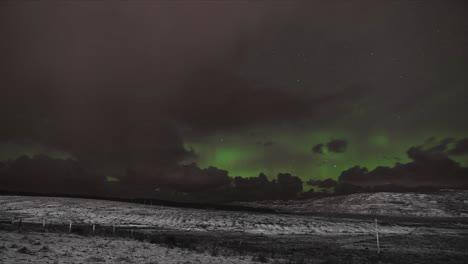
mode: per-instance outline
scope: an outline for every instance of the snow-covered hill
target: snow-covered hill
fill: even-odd
[[[113,225],[124,228],[135,227],[155,228],[159,230],[167,230],[213,232],[237,232],[255,234],[293,234],[297,235],[306,234],[366,234],[374,232],[374,226],[372,221],[365,221],[346,219],[333,219],[300,215],[271,214],[259,213],[196,209],[146,205],[111,201],[71,198],[41,197],[13,196],[0,196],[0,218],[8,221],[21,219],[26,223],[34,223],[67,224],[71,221],[77,224],[91,225],[95,224],[109,226]],[[412,232],[414,228],[395,225],[381,226],[380,232],[387,234],[400,234]]]
[[[464,191],[452,192],[449,191],[429,194],[415,193],[392,193],[388,192],[372,193],[360,193],[304,200],[286,201],[241,202],[235,204],[259,208],[268,208],[283,212],[302,214],[313,214],[317,213],[336,214],[350,214],[365,215],[374,214],[390,216],[427,217],[468,217],[468,191]]]

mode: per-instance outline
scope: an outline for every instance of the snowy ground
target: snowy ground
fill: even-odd
[[[374,225],[372,221],[345,219],[335,219],[295,215],[289,215],[209,210],[184,208],[178,208],[86,199],[42,197],[0,196],[0,219],[20,219],[24,222],[41,223],[46,220],[46,224],[68,224],[70,220],[75,224],[85,224],[114,225],[118,227],[148,227],[166,230],[192,231],[229,232],[243,232],[253,234],[266,234],[270,235],[289,234],[366,234],[374,233]],[[384,234],[408,234],[415,228],[398,225],[387,225],[380,227],[380,232]]]
[[[121,238],[97,237],[89,237],[72,234],[56,233],[38,233],[34,232],[24,233],[0,231],[0,263],[9,264],[25,264],[36,263],[34,264],[51,263],[63,264],[72,263],[139,263],[148,264],[197,263],[211,263],[216,264],[233,263],[252,263],[252,256],[213,256],[205,252],[199,253],[178,248],[169,248],[154,244]]]
[[[282,212],[301,214],[342,214],[365,215],[371,215],[375,214],[387,216],[420,217],[461,217],[468,218],[468,191],[459,191],[455,192],[444,192],[428,194],[416,193],[393,193],[389,192],[371,193],[361,193],[303,200],[289,201],[272,201],[250,202],[241,202],[235,204],[257,208],[267,208]]]
[[[459,213],[464,210],[457,195],[445,196],[445,204],[453,203],[451,208],[441,207],[431,209],[425,201],[432,201],[433,196],[418,196],[423,202],[406,194],[370,194],[344,196],[305,201],[274,203],[255,203],[262,206],[274,204],[276,209],[292,208],[291,211],[299,210],[300,214],[278,214],[179,208],[87,199],[13,196],[0,196],[0,263],[144,263],[257,263],[261,260],[270,263],[291,263],[312,264],[335,263],[395,263],[430,264],[441,263],[464,264],[468,262],[468,218]],[[372,202],[386,208],[387,214],[393,215],[407,207],[402,215],[412,217],[379,217],[380,247],[383,253],[377,255],[374,220],[367,217],[355,217],[357,212],[363,213],[370,209],[366,203]],[[311,208],[320,209],[320,203],[326,213],[334,212],[341,214],[321,216],[304,214],[304,209]],[[71,220],[74,228],[70,234],[68,226]],[[98,226],[95,233],[91,232],[94,224]],[[348,218],[343,212],[351,212]],[[417,213],[416,208],[420,208],[422,213]],[[41,227],[45,220],[46,228]]]

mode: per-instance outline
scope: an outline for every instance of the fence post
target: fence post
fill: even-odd
[[[45,230],[45,227],[46,223],[45,219],[43,219],[43,230]]]
[[[95,224],[93,224],[92,229],[94,235],[95,232]]]
[[[378,254],[380,254],[380,250],[379,237],[378,225],[377,218],[375,218],[375,228],[376,238],[377,248]]]
[[[115,233],[115,225],[113,225],[113,233]]]
[[[133,239],[133,229],[131,229],[131,236]]]
[[[69,233],[71,233],[72,229],[72,222],[70,219],[69,226]]]

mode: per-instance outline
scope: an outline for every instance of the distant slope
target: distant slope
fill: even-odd
[[[182,208],[205,209],[211,209],[233,211],[246,211],[268,213],[275,213],[274,210],[269,209],[255,208],[250,207],[231,204],[213,203],[189,202],[175,201],[158,199],[150,198],[126,198],[122,197],[102,196],[81,194],[59,193],[48,193],[26,192],[14,191],[0,190],[0,196],[20,196],[43,197],[51,197],[74,198],[92,199],[97,200],[115,201],[133,203],[175,207]]]
[[[366,234],[374,232],[373,221],[342,219],[335,219],[286,214],[270,214],[239,211],[230,211],[184,208],[127,203],[123,202],[74,198],[11,196],[0,196],[0,222],[8,223],[17,222],[21,219],[23,223],[37,223],[42,224],[44,220],[47,225],[68,225],[71,220],[76,225],[83,225],[89,228],[94,224],[102,226],[115,226],[119,228],[151,228],[158,230],[209,232],[227,232],[272,235],[282,234],[286,235],[321,234]],[[380,228],[381,234],[404,234],[412,232],[415,228],[396,225],[387,225]]]
[[[417,193],[392,193],[388,192],[370,193],[360,193],[304,200],[284,201],[239,202],[234,204],[259,208],[266,208],[273,209],[279,212],[283,212],[299,214],[314,214],[318,213],[331,214],[343,214],[370,215],[375,213],[379,215],[394,216],[417,217],[468,217],[468,191],[458,191],[456,192],[443,192],[427,194]]]

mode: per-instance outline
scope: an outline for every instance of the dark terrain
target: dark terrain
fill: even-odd
[[[129,212],[132,223],[113,224],[106,219],[97,220],[94,233],[90,223],[76,218],[71,231],[75,240],[83,239],[87,240],[106,239],[110,241],[129,241],[137,247],[149,244],[165,247],[169,251],[182,249],[190,252],[206,254],[211,257],[240,258],[248,262],[287,263],[458,263],[468,263],[468,217],[407,217],[377,216],[379,222],[381,254],[377,253],[373,215],[333,215],[321,214],[297,216],[269,214],[250,212],[231,212],[200,209],[175,209],[146,205],[129,205],[132,207],[143,206],[150,220],[152,213],[170,209],[177,217],[169,216],[175,224],[164,225],[157,222],[146,222],[144,216],[135,219],[134,212]],[[51,234],[67,237],[70,230],[67,221],[56,218],[51,222],[47,222],[45,228],[38,217],[17,209],[24,206],[15,201],[8,203],[5,198],[0,217],[2,221],[0,227],[2,234],[17,233],[22,235]],[[252,221],[255,223],[243,222],[246,231],[215,228],[216,216],[225,219],[246,217],[244,221]],[[190,225],[181,218],[193,218],[202,215],[215,218],[206,220],[201,219],[200,229],[183,228]],[[248,229],[262,225],[254,222],[269,219],[271,226],[280,225],[284,233],[267,232],[275,229]],[[305,223],[305,225],[316,224],[316,228],[302,232],[290,229],[296,226],[288,226],[289,222]],[[39,202],[48,206],[57,201],[46,199]],[[11,250],[5,243],[20,243],[16,241],[4,241],[3,251]],[[37,215],[42,209],[37,206],[30,211]],[[126,207],[125,203],[113,204],[125,211]],[[84,214],[83,210],[76,206],[69,208]],[[11,258],[4,263],[23,263]],[[368,231],[355,231],[363,225]],[[112,258],[101,262],[114,263]],[[322,229],[322,224],[333,228]],[[32,198],[19,198],[22,202]],[[74,258],[61,255],[61,259]],[[176,263],[193,263],[189,261]],[[79,243],[74,248],[80,248]],[[136,264],[141,262],[133,260]]]

